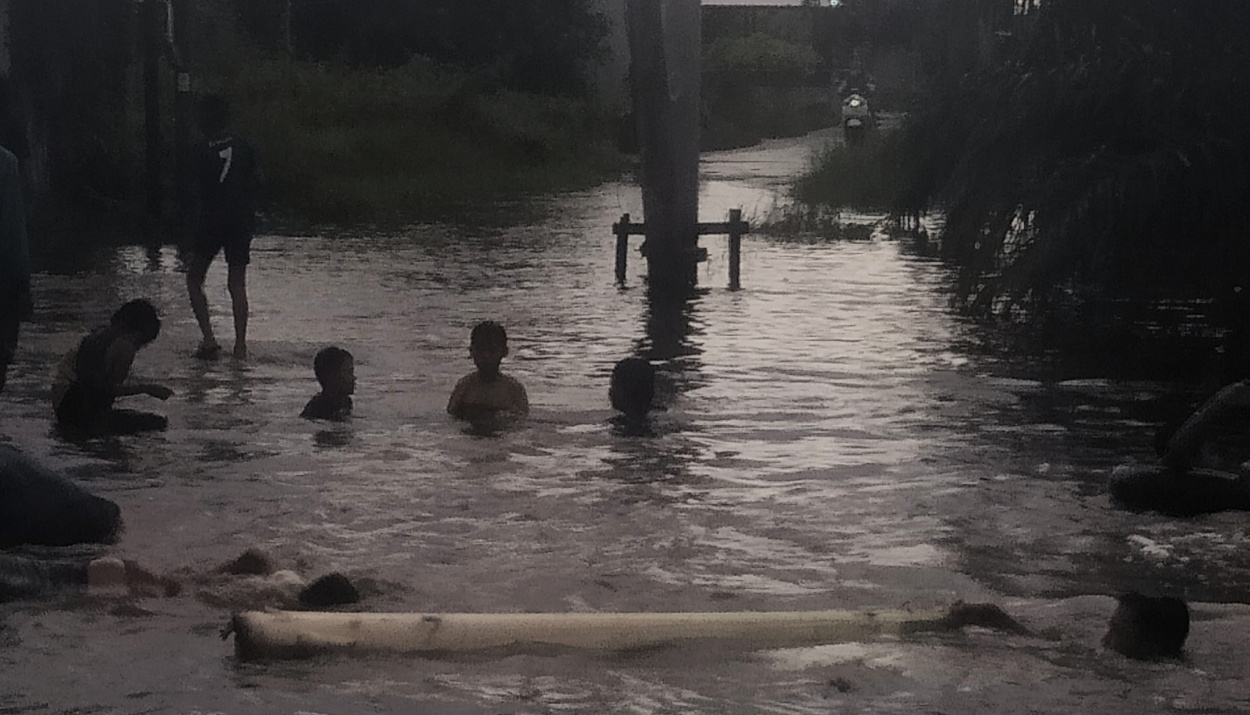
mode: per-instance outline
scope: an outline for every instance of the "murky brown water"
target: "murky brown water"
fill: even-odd
[[[976,350],[977,332],[946,310],[943,268],[884,240],[824,245],[753,237],[743,246],[743,291],[728,292],[724,239],[705,237],[712,258],[699,272],[705,291],[682,311],[651,313],[640,286],[643,264],[634,253],[629,288],[614,287],[612,222],[623,212],[642,215],[635,187],[614,185],[525,207],[539,218],[520,226],[473,228],[433,225],[390,236],[259,238],[250,275],[252,360],[201,365],[188,357],[197,340],[176,251],[123,248],[58,262],[36,277],[37,322],[27,328],[0,407],[0,432],[19,447],[78,476],[122,506],[128,530],[114,551],[167,570],[211,567],[257,545],[312,577],[335,569],[377,586],[365,607],[380,611],[625,611],[892,608],[992,598],[1035,625],[1059,628],[1055,641],[989,634],[758,653],[694,647],[617,658],[576,654],[456,660],[331,658],[294,664],[240,665],[216,634],[229,613],[189,597],[141,602],[148,614],[112,610],[114,603],[76,600],[0,606],[0,712],[187,713],[532,712],[1020,712],[1227,710],[1250,705],[1242,643],[1250,616],[1237,607],[1200,606],[1187,665],[1136,664],[1098,650],[1112,594],[1134,586],[1204,601],[1245,601],[1250,580],[1243,514],[1184,521],[1124,513],[1111,507],[1102,485],[1113,465],[1148,460],[1153,404],[1168,386],[1101,379],[1052,381],[1039,369],[1023,375]],[[159,408],[171,418],[167,434],[67,444],[49,429],[49,371],[59,355],[124,299],[153,298],[166,318],[163,334],[136,362],[136,373],[166,381],[178,394]],[[513,351],[504,366],[528,388],[534,413],[525,428],[492,439],[467,435],[442,412],[453,381],[473,367],[466,352],[470,327],[488,317],[507,325]],[[812,139],[705,156],[704,220],[721,220],[731,206],[758,217],[776,202],[775,186],[805,162]],[[614,361],[635,353],[660,364],[664,403],[656,438],[619,437],[608,428],[607,376]],[[356,355],[356,415],[341,427],[309,423],[296,416],[316,388],[310,365],[315,350],[334,342]],[[208,281],[219,334],[230,336],[223,266],[215,266]]]

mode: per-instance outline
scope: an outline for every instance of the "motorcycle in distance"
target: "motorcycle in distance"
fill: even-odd
[[[857,145],[862,144],[872,126],[873,118],[867,101],[861,94],[852,93],[843,100],[841,110],[842,126],[846,145]]]

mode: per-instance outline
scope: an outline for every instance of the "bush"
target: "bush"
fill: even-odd
[[[863,144],[836,146],[822,153],[813,164],[813,168],[796,182],[793,189],[794,198],[808,205],[839,209],[850,208],[865,211],[899,211],[903,203],[903,188],[907,185],[910,170],[900,136],[896,134],[877,134]]]
[[[820,58],[812,47],[758,33],[743,37],[722,37],[711,42],[705,49],[704,55],[705,71],[713,74],[724,73],[739,75],[761,74],[766,75],[783,75],[791,77],[805,77],[816,71],[820,64]]]
[[[332,63],[311,63],[282,58],[253,58],[207,82],[233,100],[238,130],[258,145],[270,200],[286,218],[311,223],[340,222],[398,223],[447,216],[470,204],[508,195],[544,192],[587,186],[621,170],[624,166],[612,147],[613,125],[589,100],[539,96],[502,90],[485,94],[470,75],[417,58],[398,68],[365,70]]]

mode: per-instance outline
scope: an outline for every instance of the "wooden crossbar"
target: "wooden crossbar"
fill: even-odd
[[[697,224],[697,235],[706,235],[727,234],[729,239],[729,266],[730,290],[740,290],[740,252],[741,236],[750,232],[749,223],[741,220],[741,209],[730,209],[729,220],[724,222],[701,222]],[[645,222],[631,222],[629,213],[625,213],[612,227],[617,238],[616,249],[616,279],[618,284],[625,283],[628,255],[628,236],[647,236],[647,227]],[[701,249],[699,260],[706,260],[706,251]]]

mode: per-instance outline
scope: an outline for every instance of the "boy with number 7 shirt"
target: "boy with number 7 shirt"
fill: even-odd
[[[200,102],[200,124],[205,140],[195,147],[192,163],[199,201],[193,248],[193,256],[187,273],[187,285],[191,305],[202,334],[202,340],[194,355],[201,359],[216,359],[222,351],[213,334],[204,286],[207,270],[218,252],[224,250],[228,271],[227,284],[231,298],[235,335],[233,354],[237,360],[247,357],[246,334],[249,308],[246,291],[246,269],[250,259],[250,245],[255,227],[257,192],[262,179],[255,153],[250,144],[229,132],[229,108],[224,99],[216,95],[207,95]]]

